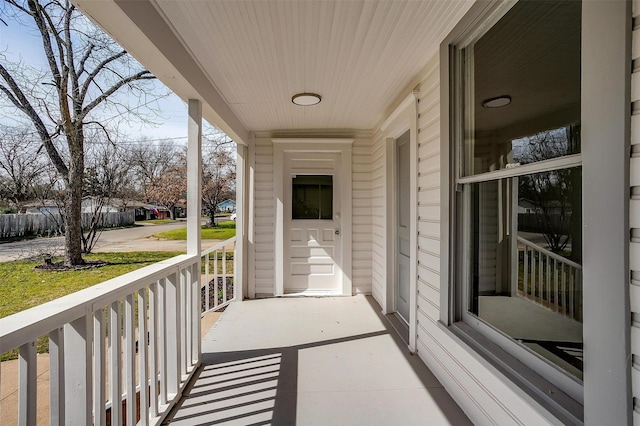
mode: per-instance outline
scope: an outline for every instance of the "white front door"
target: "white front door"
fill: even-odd
[[[396,169],[397,210],[396,213],[396,277],[395,296],[396,308],[397,313],[409,324],[410,311],[409,307],[410,297],[410,228],[410,153],[409,134],[406,133],[397,140],[396,155],[397,160]]]
[[[341,235],[342,231],[341,214],[341,198],[340,153],[288,152],[284,152],[283,184],[284,218],[284,293],[325,294],[342,294],[343,290],[342,252]]]

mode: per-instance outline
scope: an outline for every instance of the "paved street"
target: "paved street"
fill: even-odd
[[[186,221],[179,221],[174,223],[155,225],[148,225],[129,228],[105,231],[101,235],[94,252],[151,251],[177,251],[186,250],[186,241],[163,240],[151,237],[151,235],[168,230],[186,227]],[[55,238],[43,238],[0,244],[0,262],[9,261],[37,256],[48,253],[63,255],[64,237]]]

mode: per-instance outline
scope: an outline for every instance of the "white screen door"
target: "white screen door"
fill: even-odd
[[[297,293],[342,294],[341,246],[340,157],[340,153],[286,152],[284,156],[284,278],[284,293]]]

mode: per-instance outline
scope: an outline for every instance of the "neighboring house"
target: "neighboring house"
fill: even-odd
[[[236,204],[234,200],[229,199],[222,202],[218,204],[218,211],[223,212],[231,212],[235,210],[236,208]]]
[[[640,91],[635,83],[640,57],[640,30],[631,31],[640,11],[635,2],[604,1],[276,2],[183,2],[75,0],[75,4],[112,35],[145,66],[189,104],[190,162],[198,170],[201,115],[237,142],[237,197],[236,284],[240,300],[293,294],[315,296],[369,294],[406,329],[408,346],[431,370],[475,424],[638,424],[640,329],[640,124],[637,114]],[[572,205],[571,252],[555,253],[518,235],[518,179],[535,179],[540,173],[565,174],[571,190],[561,195]],[[527,165],[511,161],[514,140],[552,130],[560,141]],[[150,272],[150,283],[160,279],[168,301],[181,300],[176,277],[198,276],[200,241],[192,237],[186,244],[195,264],[174,269],[166,279]],[[183,309],[170,310],[166,324],[185,326]],[[188,194],[198,193],[201,177],[189,172]],[[189,197],[189,212],[200,212],[199,197]],[[174,375],[171,392],[178,392],[175,376],[186,375],[189,363]],[[538,190],[546,190],[560,181],[554,176]],[[200,220],[192,220],[189,229],[197,235]],[[169,362],[185,362],[178,352]],[[74,326],[87,326],[83,316]]]

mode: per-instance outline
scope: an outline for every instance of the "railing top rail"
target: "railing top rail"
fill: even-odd
[[[533,248],[541,253],[577,269],[581,270],[583,266],[562,256],[552,252],[522,237],[518,236],[517,240],[522,243]]]
[[[235,236],[231,238],[221,242],[209,248],[202,251],[200,256],[202,257],[208,254],[217,250],[219,250],[228,245],[235,242],[236,241],[236,237]]]
[[[94,312],[123,297],[151,283],[168,276],[199,260],[200,256],[186,255],[180,255],[164,260],[103,282],[96,285],[62,297],[4,318],[0,318],[0,354],[13,349],[48,333],[89,313]]]

